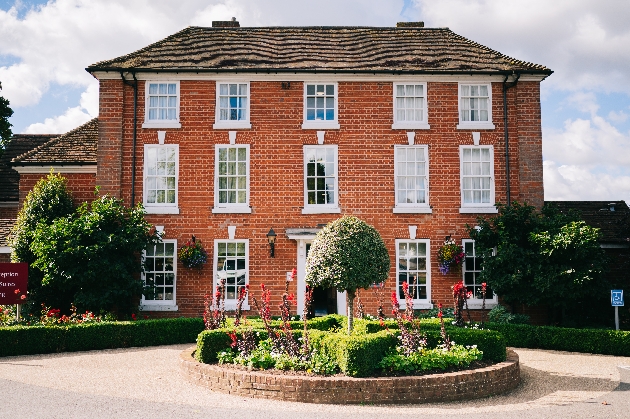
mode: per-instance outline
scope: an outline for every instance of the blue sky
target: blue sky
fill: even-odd
[[[66,132],[97,115],[98,84],[83,68],[95,62],[126,54],[167,36],[189,25],[209,26],[211,21],[237,17],[242,26],[290,25],[344,25],[393,26],[398,21],[424,21],[427,27],[448,27],[459,34],[515,58],[545,65],[555,72],[541,84],[545,194],[547,200],[630,200],[630,47],[630,9],[626,0],[527,0],[346,0],[321,0],[317,2],[299,2],[292,0],[189,0],[185,2],[169,0],[68,0],[30,1],[0,0],[0,79],[3,89],[0,94],[9,100],[15,113],[11,120],[15,133],[55,133]]]

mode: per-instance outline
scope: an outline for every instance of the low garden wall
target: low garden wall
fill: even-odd
[[[180,354],[180,366],[183,374],[189,381],[216,391],[241,396],[300,402],[332,404],[386,403],[411,404],[462,400],[478,398],[499,394],[514,389],[520,382],[519,356],[509,349],[506,361],[491,366],[473,370],[418,376],[365,378],[357,378],[341,376],[316,376],[276,374],[263,371],[252,371],[240,370],[215,364],[203,364],[194,359],[195,347],[191,347]]]

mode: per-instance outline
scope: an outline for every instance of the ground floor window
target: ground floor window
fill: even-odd
[[[396,258],[397,292],[401,307],[405,305],[405,299],[403,289],[403,284],[407,283],[409,287],[409,292],[414,300],[414,308],[430,308],[430,263],[429,240],[420,239],[418,240],[396,240]]]
[[[147,248],[143,255],[144,272],[142,276],[144,285],[141,308],[146,309],[169,309],[165,306],[170,306],[174,307],[176,303],[176,240],[163,240],[163,241]]]
[[[239,293],[249,283],[248,274],[248,240],[215,240],[214,265],[214,286],[216,287],[223,278],[225,281],[225,303],[226,309],[235,309]],[[243,305],[243,309],[250,309],[246,299]]]
[[[473,303],[481,304],[483,298],[482,293],[482,281],[478,278],[483,268],[483,258],[477,254],[474,240],[468,239],[462,240],[465,256],[464,262],[462,266],[463,278],[464,284],[469,291],[472,292],[472,296],[469,300],[469,305]],[[486,287],[486,301],[490,303],[496,303],[496,295],[490,287]]]

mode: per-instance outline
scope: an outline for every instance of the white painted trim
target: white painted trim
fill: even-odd
[[[490,75],[468,74],[393,74],[337,73],[333,75],[328,73],[304,72],[274,72],[264,73],[260,71],[226,73],[213,71],[187,72],[169,72],[157,70],[153,72],[147,71],[136,73],[136,77],[140,80],[172,80],[176,76],[178,80],[229,80],[241,80],[245,77],[250,81],[280,81],[301,82],[307,79],[312,81],[329,80],[334,77],[334,80],[339,82],[346,81],[355,82],[359,81],[372,82],[411,82],[416,81],[420,78],[428,82],[451,82],[468,81],[472,79],[476,81],[503,82],[505,76],[501,74]],[[121,80],[120,71],[97,71],[92,74],[99,80]],[[533,74],[521,74],[519,81],[543,81],[549,75]]]
[[[179,172],[179,144],[166,144],[162,145],[158,144],[144,144],[144,152],[142,166],[143,164],[143,203],[146,213],[151,214],[179,214],[180,211],[178,206]],[[147,153],[149,148],[154,148],[158,149],[163,148],[174,148],[176,153],[175,168],[175,202],[171,204],[157,203],[147,203],[147,192],[146,188],[147,184]]]
[[[219,243],[245,243],[245,283],[246,285],[250,283],[249,278],[249,239],[214,239],[213,265],[212,290],[214,291],[218,285],[218,246]],[[237,300],[229,300],[225,299],[225,310],[236,310]],[[249,294],[243,303],[242,308],[244,310],[250,310],[249,299]]]
[[[161,79],[147,79],[145,82],[145,96],[144,103],[145,113],[142,128],[156,129],[167,128],[181,128],[180,117],[180,111],[181,93],[179,80],[173,79],[173,75],[172,73],[168,79],[159,78]],[[176,112],[176,118],[173,120],[149,120],[149,83],[172,83],[176,84],[176,95],[177,99]]]
[[[395,275],[396,281],[396,286],[395,291],[397,296],[399,296],[399,291],[398,289],[399,285],[398,281],[399,275],[399,243],[422,243],[426,244],[426,279],[427,299],[414,299],[414,309],[432,309],[433,307],[431,293],[431,248],[429,239],[416,239],[412,240],[408,239],[395,239],[395,257],[396,271]],[[398,298],[401,310],[402,309],[406,308],[406,301],[402,298]]]
[[[7,208],[19,207],[19,202],[17,201],[3,201],[5,202],[0,202],[0,207]]]
[[[428,145],[394,145],[394,178],[395,200],[395,206],[392,213],[431,213],[432,211],[430,204],[430,195],[429,162]],[[426,187],[425,194],[425,203],[421,204],[414,204],[398,203],[397,172],[397,151],[401,148],[418,148],[424,150],[425,166],[425,183]]]
[[[12,248],[7,246],[0,246],[0,253],[10,253],[12,252]]]
[[[336,213],[340,213],[341,211],[339,205],[339,172],[338,145],[335,144],[331,145],[303,145],[303,186],[304,206],[302,210],[302,214]],[[335,204],[308,204],[307,173],[307,149],[311,148],[315,149],[322,148],[330,148],[334,149],[335,179],[334,183],[335,191]]]
[[[303,118],[302,129],[339,129],[340,127],[339,123],[338,106],[339,89],[336,79],[332,80],[330,78],[315,81],[309,80],[303,81]],[[307,120],[307,86],[315,84],[333,85],[334,91],[334,120]]]
[[[174,304],[174,305],[161,304],[163,305],[153,304],[140,304],[139,309],[139,311],[148,312],[155,312],[174,311],[178,311],[178,305]]]
[[[250,119],[251,99],[250,84],[249,80],[245,80],[241,77],[237,80],[232,79],[224,80],[220,79],[216,80],[215,95],[215,107],[214,111],[215,115],[215,122],[213,125],[213,129],[250,129],[251,127]],[[246,84],[247,92],[247,99],[246,118],[243,120],[220,120],[220,84]],[[228,87],[228,98],[229,96],[229,85]]]
[[[214,206],[211,213],[251,213],[250,200],[250,148],[250,144],[215,144],[215,155],[214,178]],[[219,203],[219,148],[235,149],[242,148],[246,148],[246,203]]]
[[[393,123],[391,127],[392,129],[411,130],[427,130],[431,129],[429,124],[417,123]]]
[[[177,241],[176,239],[161,239],[161,243],[170,243],[174,244],[173,261],[173,272],[174,276],[173,287],[173,300],[145,300],[143,294],[141,297],[139,309],[142,311],[178,311],[177,300],[177,285],[178,281],[177,264],[178,262],[177,258],[178,254]],[[144,264],[144,258],[147,254],[145,249],[142,254],[142,258],[141,263]],[[144,269],[141,275],[143,283],[145,283],[145,273]]]
[[[478,122],[472,121],[474,122],[470,122],[466,121],[468,122],[462,122],[457,125],[456,128],[461,130],[468,129],[472,130],[487,129],[491,130],[495,129],[495,125],[491,123],[485,122]]]
[[[51,169],[56,173],[90,173],[97,174],[97,164],[91,164],[89,165],[52,165],[30,166],[15,166],[12,168],[20,174],[46,174],[50,173]]]
[[[495,182],[494,159],[494,149],[493,145],[472,146],[470,145],[460,145],[459,148],[460,170],[460,200],[461,206],[459,210],[460,213],[498,213],[498,210],[495,206],[495,193]],[[463,149],[481,149],[485,148],[490,150],[490,202],[486,204],[475,203],[465,204],[463,194]]]

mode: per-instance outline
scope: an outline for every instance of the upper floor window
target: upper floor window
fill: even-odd
[[[176,299],[176,240],[164,240],[159,243],[150,246],[143,252],[143,261],[144,267],[142,277],[144,286],[140,309],[148,311],[164,311],[177,310]]]
[[[463,281],[468,291],[472,292],[472,297],[468,299],[468,305],[472,308],[480,308],[483,303],[482,287],[482,283],[479,279],[479,275],[483,269],[483,258],[477,254],[474,240],[468,239],[462,239],[464,249],[465,257],[462,267],[463,277]],[[486,287],[486,307],[490,308],[498,303],[496,295],[491,288]]]
[[[216,145],[215,154],[215,204],[212,213],[223,212],[251,213],[251,209],[249,206],[249,145]]]
[[[215,120],[214,128],[251,128],[249,117],[249,83],[245,82],[230,83],[224,82],[217,82],[217,86]]]
[[[323,129],[327,128],[334,129],[339,128],[337,113],[337,83],[304,83],[305,94],[304,107],[304,120],[302,128],[307,129]]]
[[[407,282],[409,292],[413,299],[415,309],[421,309],[432,308],[431,299],[430,264],[429,240],[425,239],[407,240],[398,239],[396,242],[396,261],[397,293],[401,308],[406,306],[403,288],[403,284]]]
[[[394,83],[394,122],[391,129],[429,129],[427,117],[426,83],[400,84]]]
[[[396,202],[394,212],[402,212],[426,213],[431,212],[428,202],[428,151],[426,145],[410,146],[395,145],[395,198]]]
[[[339,213],[338,198],[337,154],[337,145],[329,145],[327,146],[304,146],[304,168],[305,190],[305,199],[303,213]]]
[[[469,84],[459,83],[459,129],[494,129],[495,127],[492,122],[492,105],[491,84]]]
[[[143,201],[147,213],[166,213],[179,214],[178,201],[178,145],[167,145],[145,144],[144,163],[144,197]]]
[[[225,305],[226,309],[232,310],[236,309],[237,302],[239,294],[244,287],[249,283],[248,270],[249,266],[248,249],[249,240],[215,240],[214,263],[214,285],[217,286],[221,280],[225,280]],[[243,304],[243,309],[250,309],[247,300]]]
[[[493,151],[493,146],[460,146],[460,168],[461,190],[461,204],[460,212],[465,213],[496,213],[494,190]]]
[[[167,82],[147,81],[145,89],[146,92],[145,121],[142,128],[180,128],[179,117],[179,82]]]

